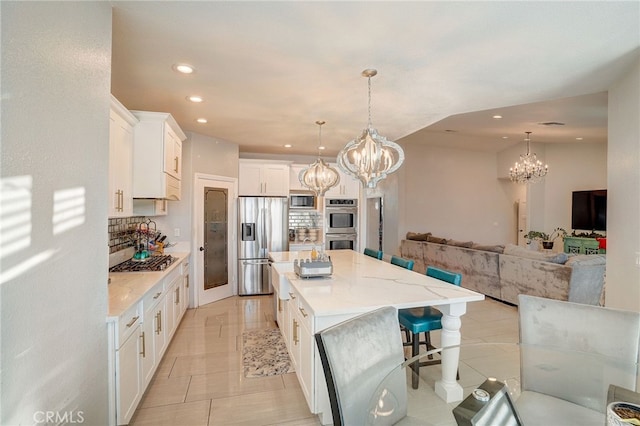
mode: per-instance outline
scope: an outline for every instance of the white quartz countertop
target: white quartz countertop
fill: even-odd
[[[109,273],[110,283],[108,284],[109,300],[109,309],[107,321],[117,321],[118,317],[128,309],[143,298],[146,293],[166,276],[179,266],[184,259],[191,254],[188,252],[174,252],[170,255],[177,258],[166,270],[155,272],[125,272]]]
[[[311,247],[309,250],[299,251],[274,252],[269,252],[269,258],[272,262],[277,263],[292,263],[296,259],[305,259],[311,257]]]
[[[365,312],[384,306],[393,306],[399,309],[431,305],[446,305],[458,302],[467,302],[483,300],[485,295],[444,282],[417,272],[411,271],[351,250],[333,250],[325,252],[331,257],[334,274],[330,277],[305,279],[299,277],[294,273],[286,273],[286,277],[301,297],[305,300],[316,316],[341,314],[359,312]],[[297,259],[298,255],[292,253],[289,258],[279,253],[273,253],[279,259]]]

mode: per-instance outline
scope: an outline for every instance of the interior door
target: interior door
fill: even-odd
[[[236,186],[235,182],[222,178],[218,179],[206,178],[196,176],[196,203],[194,217],[196,232],[195,239],[197,248],[196,257],[197,262],[194,266],[195,283],[195,305],[199,306],[232,296],[236,290],[236,268],[235,251],[236,243],[235,239],[236,213],[235,207],[236,191]]]

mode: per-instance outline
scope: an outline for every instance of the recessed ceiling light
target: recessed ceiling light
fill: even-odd
[[[581,137],[575,137],[577,138],[575,139],[580,141],[584,139]]]
[[[172,67],[174,71],[185,74],[190,74],[194,72],[194,68],[190,65],[186,64],[174,64]]]
[[[502,136],[502,139],[508,139],[508,136]]]
[[[196,122],[203,124],[205,124],[209,121],[205,118],[199,118],[195,120],[198,121]]]
[[[293,146],[290,144],[285,144],[284,147],[286,148],[290,148]]]
[[[494,115],[493,118],[496,119],[501,119],[504,118],[500,115]]]
[[[193,95],[192,96],[188,96],[186,99],[191,102],[198,103],[203,102],[203,98],[201,96]]]
[[[321,150],[325,150],[325,147],[323,146],[319,146],[318,149]]]

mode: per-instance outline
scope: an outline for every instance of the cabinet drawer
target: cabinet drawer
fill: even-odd
[[[299,317],[301,324],[307,328],[307,330],[311,330],[311,310],[305,301],[298,296],[297,294],[297,298],[296,315]]]
[[[143,299],[143,307],[145,316],[149,314],[150,310],[154,309],[157,304],[161,301],[165,290],[165,280],[161,280],[161,281],[146,293]],[[143,322],[149,320],[149,318],[143,318]]]
[[[126,341],[129,336],[136,330],[138,326],[141,321],[141,303],[136,303],[120,316],[118,326],[118,332],[116,344],[116,348],[119,348],[122,343]]]

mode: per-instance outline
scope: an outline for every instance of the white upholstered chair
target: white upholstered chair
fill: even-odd
[[[604,425],[608,391],[610,384],[637,391],[638,381],[638,361],[640,346],[640,313],[529,296],[519,295],[519,312],[521,364],[521,394],[516,403],[518,411],[525,425]]]
[[[403,346],[396,308],[384,307],[343,322],[319,332],[315,336],[328,388],[334,426],[360,426],[368,423],[371,409],[371,399],[384,378],[386,387],[394,396],[394,410],[385,417],[383,424],[420,424],[406,415],[407,409],[407,390],[406,373],[404,369],[398,368],[404,361]]]

